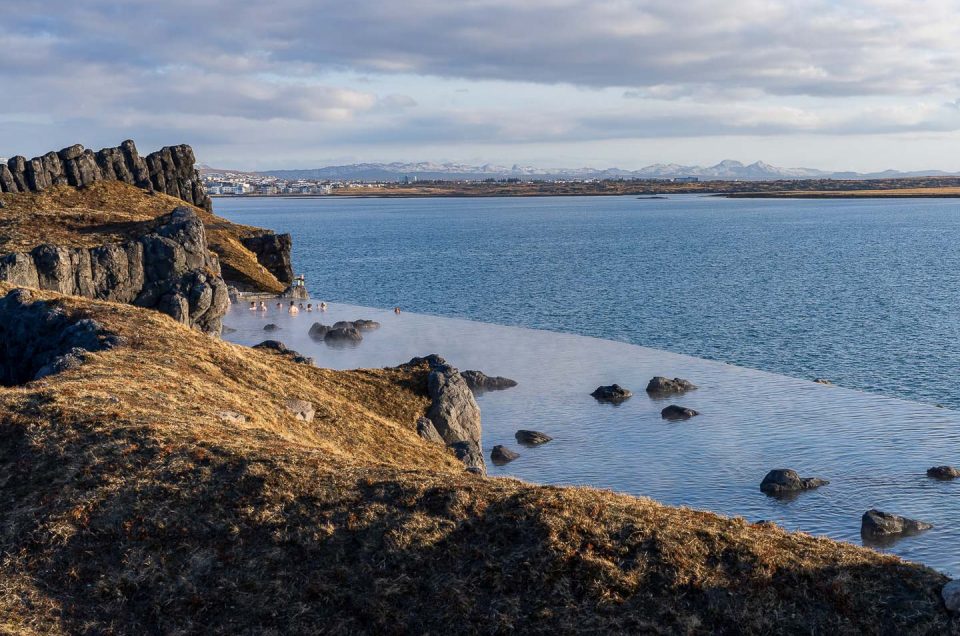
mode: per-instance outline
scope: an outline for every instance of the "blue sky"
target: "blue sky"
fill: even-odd
[[[37,154],[75,142],[99,148],[132,136],[144,150],[178,142],[192,143],[201,161],[221,167],[252,168],[306,167],[363,161],[450,161],[566,167],[639,167],[656,162],[712,164],[724,158],[827,169],[960,169],[960,86],[960,2],[935,0],[908,3],[889,0],[728,1],[624,0],[442,0],[311,2],[303,0],[122,2],[49,0],[5,10],[0,25],[0,87],[0,155]]]

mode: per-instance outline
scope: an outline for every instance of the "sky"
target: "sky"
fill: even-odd
[[[346,1],[70,0],[18,3],[0,0],[0,156],[33,156],[78,142],[95,149],[133,138],[144,153],[176,142],[193,144],[199,160],[212,166],[242,169],[306,168],[357,162],[424,161],[534,165],[542,168],[613,167],[632,169],[655,163],[712,164],[724,159],[831,170],[960,170],[960,0],[711,0],[350,0]]]

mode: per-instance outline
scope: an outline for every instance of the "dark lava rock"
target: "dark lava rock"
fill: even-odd
[[[325,338],[326,334],[330,331],[331,327],[322,324],[316,321],[309,329],[308,334],[311,338],[321,340]]]
[[[356,343],[362,341],[363,337],[359,330],[352,326],[344,327],[337,327],[335,324],[334,327],[327,331],[324,337],[325,342]]]
[[[381,325],[380,323],[372,320],[364,319],[360,319],[352,322],[353,327],[359,330],[364,331],[379,329]]]
[[[271,351],[288,358],[293,362],[302,364],[313,365],[315,359],[303,355],[285,346],[282,342],[274,340],[267,340],[256,345],[252,348]]]
[[[537,446],[551,441],[553,438],[541,432],[529,430],[519,430],[515,433],[515,437],[518,443],[527,446]]]
[[[929,468],[926,473],[929,477],[942,480],[951,480],[960,477],[960,470],[951,466],[944,465]]]
[[[815,383],[823,385],[827,385],[828,386],[833,384],[830,380],[823,378],[817,378],[812,381]]]
[[[14,289],[0,300],[0,386],[14,386],[79,367],[83,363],[87,353],[110,349],[122,344],[120,337],[105,330],[101,324],[89,318],[74,318],[52,303],[35,299],[28,289]]]
[[[914,534],[933,528],[933,524],[908,518],[872,509],[862,515],[861,528],[861,535],[866,538],[873,539]]]
[[[699,414],[696,410],[676,405],[670,405],[661,410],[661,415],[663,419],[674,420],[685,420],[698,415]]]
[[[481,391],[493,391],[502,390],[516,386],[517,382],[511,379],[500,376],[490,377],[480,371],[474,370],[461,371],[461,375],[467,383],[470,389],[476,392]]]
[[[486,475],[486,470],[485,463],[479,445],[473,441],[463,440],[448,445],[450,447],[457,458],[463,462],[468,472],[474,473],[480,475]]]
[[[273,323],[269,323],[263,327],[264,332],[265,331],[275,331],[280,329],[281,328],[277,325]]]
[[[494,464],[501,465],[508,463],[520,457],[519,453],[514,452],[502,445],[495,445],[492,450],[490,457]]]
[[[768,472],[762,481],[760,487],[762,492],[772,495],[777,495],[813,489],[830,483],[823,479],[813,477],[801,478],[796,471],[789,469],[775,469]]]
[[[647,393],[666,395],[671,394],[681,393],[698,388],[687,380],[680,378],[671,379],[661,376],[656,376],[651,379],[646,388]]]
[[[617,384],[606,386],[600,386],[590,395],[599,401],[612,402],[621,402],[632,396],[632,392],[624,388]]]

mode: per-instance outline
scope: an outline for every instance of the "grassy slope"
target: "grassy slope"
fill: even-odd
[[[112,241],[119,242],[141,235],[154,219],[187,204],[181,200],[164,194],[152,194],[128,184],[104,181],[82,189],[65,186],[54,187],[40,193],[0,194],[0,201],[4,204],[0,211],[0,254],[16,251],[28,251],[43,242],[75,247],[91,247]],[[259,229],[235,224],[198,208],[193,209],[204,219],[209,246],[220,258],[225,278],[253,289],[280,293],[286,287],[257,262],[255,255],[244,247],[238,239]]]
[[[534,486],[510,479],[485,479],[470,475],[440,447],[421,441],[414,432],[416,417],[426,410],[425,369],[336,372],[295,364],[277,355],[220,342],[184,328],[157,312],[45,294],[73,313],[91,316],[126,338],[124,347],[96,354],[82,368],[17,388],[0,390],[0,630],[29,633],[311,633],[578,632],[765,633],[956,633],[938,597],[945,577],[925,568],[854,546],[596,490]],[[294,421],[283,408],[284,397],[308,398],[318,409],[312,424]],[[221,420],[221,409],[247,415],[244,425]]]

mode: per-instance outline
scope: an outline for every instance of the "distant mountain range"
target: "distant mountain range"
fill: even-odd
[[[782,168],[759,161],[748,165],[734,160],[725,160],[715,165],[706,167],[674,164],[654,164],[637,170],[580,168],[576,169],[545,169],[516,165],[509,167],[487,164],[478,166],[459,163],[444,163],[422,162],[364,163],[334,166],[312,169],[264,171],[250,174],[266,175],[288,180],[396,181],[405,178],[420,180],[470,180],[519,178],[524,179],[667,179],[687,177],[696,177],[702,180],[740,180],[763,181],[789,179],[882,179],[939,176],[960,176],[960,174],[936,170],[905,172],[890,170],[875,173],[831,172],[807,168]],[[228,172],[201,165],[201,172]]]

